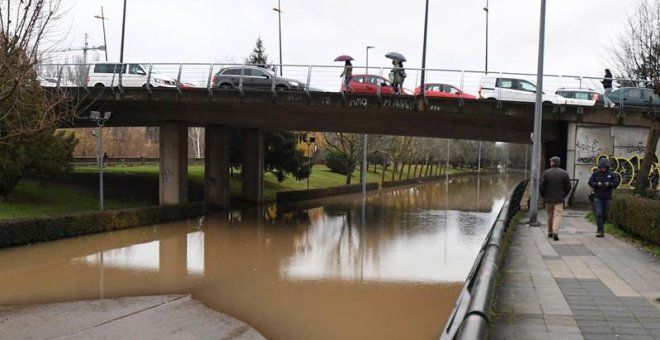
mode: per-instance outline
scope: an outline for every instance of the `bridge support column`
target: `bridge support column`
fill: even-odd
[[[184,203],[187,199],[187,162],[188,144],[187,125],[180,123],[165,123],[160,126],[160,165],[159,188],[159,203],[162,205]]]
[[[243,130],[242,147],[242,193],[243,199],[250,202],[259,203],[263,203],[263,182],[264,160],[264,149],[265,145],[264,138],[264,131],[260,129],[248,129]]]
[[[225,126],[211,125],[205,127],[205,202],[211,206],[224,209],[228,208],[230,199],[229,190],[230,129]]]

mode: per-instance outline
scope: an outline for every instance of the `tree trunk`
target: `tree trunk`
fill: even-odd
[[[407,171],[407,175],[406,179],[410,179],[410,174],[412,163],[410,162],[409,161]]]
[[[413,174],[413,178],[416,178],[417,176],[418,165],[416,162],[414,165]]]
[[[398,166],[398,162],[395,162],[394,165],[392,172],[391,179],[391,181],[394,181],[395,176],[397,172]]]
[[[353,173],[349,173],[346,177],[346,183],[344,184],[349,185],[351,184],[352,174]]]
[[[648,189],[650,185],[649,177],[652,164],[654,163],[657,146],[660,136],[660,120],[654,119],[651,123],[647,140],[645,153],[635,184],[635,193],[639,195],[644,195]]]
[[[405,164],[402,164],[399,170],[399,180],[402,180],[403,176],[404,168],[405,168]]]
[[[381,185],[382,186],[383,182],[384,184],[386,170],[388,165],[386,165],[388,164],[384,165],[382,170]]]

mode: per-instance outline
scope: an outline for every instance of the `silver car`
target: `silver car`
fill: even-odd
[[[279,77],[268,70],[264,68],[255,66],[237,66],[224,68],[217,72],[212,79],[212,84],[214,88],[227,89],[233,89],[238,88],[242,77],[243,88],[251,90],[270,90],[274,86],[277,91],[300,91],[305,90],[305,84],[296,80]]]

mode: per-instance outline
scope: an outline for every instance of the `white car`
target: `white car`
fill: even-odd
[[[499,77],[495,76],[487,76],[483,77],[479,86],[478,91],[477,99],[496,100],[506,101],[527,102],[532,103],[536,101],[536,85],[527,80],[523,79],[504,77]],[[542,99],[544,103],[549,103],[558,105],[562,105],[566,104],[566,99],[558,95],[543,93]]]
[[[120,69],[122,78],[121,82],[123,87],[176,87],[176,80],[169,76],[159,73],[152,69],[150,76],[143,66],[139,64],[98,63],[90,66],[89,72],[87,78],[87,86],[100,87],[109,87],[118,86]]]
[[[602,97],[603,95],[599,92],[595,90],[591,89],[569,88],[560,88],[555,91],[555,94],[559,95],[566,98],[566,105],[589,106],[595,106]]]

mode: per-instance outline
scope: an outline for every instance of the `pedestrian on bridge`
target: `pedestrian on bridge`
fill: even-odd
[[[605,69],[605,74],[604,78],[602,82],[604,89],[604,106],[607,107],[613,107],[614,103],[609,99],[609,97],[612,91],[613,76],[609,69]]]
[[[612,191],[619,186],[619,180],[616,174],[610,171],[609,159],[605,158],[600,158],[598,165],[598,170],[592,174],[588,182],[589,186],[593,188],[594,192],[594,199],[593,203],[597,219],[597,232],[596,237],[604,237],[604,224],[607,219],[608,212],[612,198]]]
[[[393,58],[392,63],[393,67],[389,75],[389,79],[392,84],[395,94],[399,95],[401,93],[403,80],[402,73],[402,62]]]
[[[568,195],[571,188],[571,184],[569,176],[567,172],[559,167],[561,162],[560,158],[555,156],[550,159],[551,168],[544,171],[541,178],[539,191],[545,202],[548,225],[548,237],[552,237],[555,241],[559,240],[558,234],[559,232],[565,199]]]
[[[346,60],[345,62],[345,66],[342,73],[341,73],[340,77],[344,77],[345,91],[348,92],[352,92],[352,90],[350,86],[350,83],[352,79],[352,68],[353,70],[352,64],[350,60]]]

